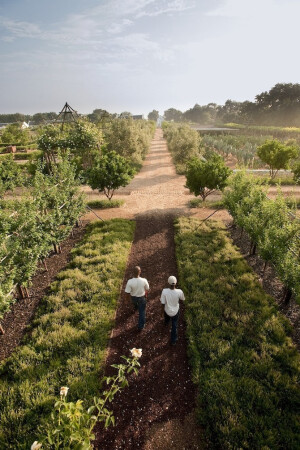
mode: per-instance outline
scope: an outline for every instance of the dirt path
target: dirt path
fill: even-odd
[[[123,284],[121,299],[118,310],[107,361],[108,373],[112,374],[111,364],[119,363],[121,355],[129,355],[129,348],[142,348],[141,368],[138,376],[131,376],[128,387],[114,401],[114,412],[117,426],[106,431],[99,427],[97,431],[97,439],[95,448],[105,450],[142,448],[146,450],[171,449],[198,449],[203,448],[197,435],[194,415],[195,399],[195,389],[191,379],[186,350],[185,325],[183,319],[183,308],[179,322],[179,338],[176,346],[170,346],[170,328],[164,326],[159,300],[161,291],[167,284],[168,275],[177,275],[174,238],[173,216],[168,214],[156,216],[151,214],[137,217],[136,231]],[[142,332],[137,331],[138,312],[133,313],[133,306],[124,301],[124,290],[127,279],[132,277],[132,268],[139,264],[142,269],[142,275],[148,279],[151,289],[146,308],[146,326]]]
[[[144,213],[156,215],[164,214],[170,214],[174,216],[182,215],[186,215],[203,218],[210,214],[212,210],[206,209],[189,209],[189,202],[194,196],[189,194],[189,190],[185,188],[186,177],[182,176],[176,174],[174,165],[161,129],[157,129],[148,154],[141,170],[134,178],[129,185],[118,190],[114,198],[125,199],[125,204],[120,208],[105,210],[94,210],[104,219],[109,219],[114,217],[131,218],[135,218]],[[89,200],[103,199],[105,197],[85,186],[83,190],[86,194]],[[219,211],[215,217],[224,220],[230,220],[229,214],[225,211]],[[97,219],[91,212],[85,216],[85,219],[92,220]],[[219,195],[211,196],[211,199],[220,199]]]

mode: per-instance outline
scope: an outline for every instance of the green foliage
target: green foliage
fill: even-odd
[[[300,162],[296,163],[298,164],[295,164],[292,170],[294,175],[294,181],[297,183],[295,184],[300,184]]]
[[[299,408],[300,394],[297,382],[299,375],[299,355],[290,338],[291,330],[288,322],[278,311],[273,299],[265,294],[255,275],[230,241],[223,225],[213,222],[202,223],[194,219],[180,218],[176,226],[176,251],[181,285],[186,295],[185,317],[187,322],[188,350],[192,368],[193,378],[198,387],[197,414],[199,422],[206,430],[211,448],[234,449],[271,449],[277,450],[285,448],[296,450],[300,444]]]
[[[35,315],[31,330],[26,339],[0,367],[0,448],[30,448],[36,434],[38,426],[47,426],[58,393],[57,386],[68,386],[70,390],[70,401],[75,403],[78,398],[85,399],[85,408],[91,403],[99,388],[99,373],[103,368],[106,356],[107,344],[113,324],[115,311],[134,232],[134,222],[118,219],[106,222],[92,222],[82,242],[73,250],[69,266],[58,275],[57,279],[51,286],[49,295],[42,301]]]
[[[186,177],[186,187],[197,196],[201,196],[202,200],[204,201],[208,195],[217,190],[223,190],[227,184],[227,180],[231,172],[229,168],[225,166],[223,158],[217,154],[213,154],[209,160],[202,160],[196,157],[192,158],[187,162]]]
[[[88,183],[91,188],[99,190],[99,192],[103,192],[110,201],[116,189],[126,186],[130,181],[134,175],[134,171],[129,163],[125,158],[113,151],[104,152],[101,157],[97,158],[92,168],[88,171],[87,176]]]
[[[151,111],[153,112],[149,112],[148,116],[148,120],[151,120],[156,122],[158,119],[159,115],[159,111],[155,110]]]
[[[107,150],[113,151],[126,158],[136,165],[141,165],[149,149],[150,145],[155,129],[155,123],[143,120],[133,120],[132,118],[115,119],[106,124],[104,133]]]
[[[1,138],[1,142],[5,143],[9,143],[10,146],[11,144],[16,142],[24,145],[29,141],[30,137],[30,135],[28,129],[22,129],[20,124],[18,123],[14,123],[5,127],[4,131],[2,133]]]
[[[104,422],[105,428],[115,424],[115,419],[111,411],[107,409],[107,403],[113,401],[116,394],[128,385],[127,376],[132,372],[138,373],[138,368],[141,366],[136,357],[130,358],[123,356],[125,363],[112,366],[118,370],[117,376],[109,377],[104,377],[101,382],[111,386],[102,393],[101,397],[94,397],[92,406],[87,409],[84,408],[82,399],[75,402],[66,402],[66,396],[68,391],[68,387],[62,387],[60,400],[55,403],[54,410],[51,415],[51,420],[44,428],[40,430],[40,436],[39,440],[44,449],[75,449],[79,448],[83,450],[93,448],[91,441],[95,439],[95,435],[93,430],[97,422]]]
[[[79,193],[74,166],[64,157],[53,169],[51,175],[43,174],[41,166],[32,179],[28,198],[20,202],[16,201],[9,205],[0,205],[0,261],[0,265],[0,318],[13,300],[11,295],[16,284],[27,286],[35,272],[39,260],[46,257],[54,244],[58,245],[68,236],[76,221],[85,209],[83,195]]]
[[[96,200],[87,202],[87,206],[88,206],[93,209],[101,209],[114,208],[118,208],[124,204],[124,200],[118,200]]]
[[[299,263],[300,241],[298,237],[300,236],[300,228],[299,221],[291,219],[290,209],[280,192],[275,201],[273,201],[267,198],[266,187],[261,186],[259,180],[252,177],[247,177],[244,173],[240,172],[233,176],[230,183],[230,188],[224,192],[224,202],[230,213],[238,225],[246,230],[254,243],[258,245],[259,250],[263,258],[267,261],[272,262],[278,275],[283,283],[293,292],[297,301],[300,302],[300,267]]]
[[[297,157],[299,153],[298,147],[285,145],[281,143],[277,140],[266,140],[266,142],[257,148],[257,154],[260,159],[269,166],[270,175],[272,179],[275,177],[279,169],[287,169],[291,160]]]
[[[197,156],[201,154],[200,145],[201,139],[198,133],[187,125],[178,125],[173,123],[169,123],[163,122],[163,128],[164,136],[166,139],[168,144],[168,148],[172,155],[177,171],[182,168],[191,157]]]
[[[7,155],[6,157],[0,160],[0,199],[4,195],[7,190],[13,190],[16,186],[20,186],[22,184],[21,169],[14,161],[13,155]]]

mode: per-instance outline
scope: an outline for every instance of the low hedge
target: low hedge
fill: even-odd
[[[57,280],[51,286],[51,292],[41,303],[25,341],[0,367],[0,409],[1,413],[0,424],[0,449],[29,449],[37,433],[37,427],[43,422],[47,421],[59,394],[60,387],[64,385],[70,387],[69,400],[86,399],[87,405],[97,393],[99,388],[99,374],[105,361],[108,338],[113,325],[115,311],[134,231],[134,222],[119,219],[105,222],[95,222],[90,225],[84,239],[72,252],[71,262],[66,269],[59,273]]]
[[[92,209],[101,209],[118,208],[122,206],[125,202],[124,200],[117,199],[111,200],[101,199],[103,200],[98,200],[90,201],[86,204]]]
[[[290,338],[291,328],[287,320],[279,312],[273,299],[264,292],[254,273],[229,239],[223,225],[212,222],[202,223],[194,219],[179,219],[176,225],[176,249],[181,285],[186,295],[186,316],[188,340],[188,351],[192,367],[193,379],[198,386],[197,415],[200,423],[206,429],[211,448],[234,449],[300,449],[300,427],[299,422],[300,394],[297,382],[299,378],[299,355]]]

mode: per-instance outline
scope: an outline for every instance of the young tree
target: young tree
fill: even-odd
[[[103,192],[109,200],[113,197],[115,190],[121,187],[125,187],[130,181],[134,175],[134,170],[130,165],[129,161],[114,151],[108,151],[95,161],[95,163],[91,169],[87,171],[87,178],[89,186],[93,189],[97,189],[99,192]]]
[[[257,148],[257,154],[260,159],[269,166],[269,170],[271,179],[275,178],[275,177],[279,169],[287,169],[291,160],[297,157],[299,150],[298,148],[292,145],[286,145],[282,143],[277,140],[267,140],[264,144]]]
[[[186,180],[187,178],[186,187],[197,196],[201,196],[202,200],[204,201],[208,195],[217,190],[223,190],[227,184],[227,180],[232,171],[226,166],[222,157],[214,153],[210,159],[204,161],[196,157],[187,162]]]
[[[13,190],[17,186],[21,185],[22,183],[21,171],[20,166],[13,160],[13,155],[9,155],[0,161],[0,199],[4,195],[7,190]]]

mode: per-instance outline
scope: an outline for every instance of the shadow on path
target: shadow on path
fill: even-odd
[[[129,379],[129,387],[117,396],[113,406],[116,423],[115,427],[105,430],[100,424],[97,429],[96,449],[132,449],[143,448],[153,424],[170,423],[171,420],[178,420],[183,423],[185,419],[195,409],[195,389],[191,379],[186,350],[185,328],[182,306],[179,322],[179,339],[176,346],[170,346],[170,328],[164,326],[161,311],[160,298],[161,290],[167,286],[167,279],[171,274],[177,276],[177,269],[175,255],[173,215],[163,215],[156,216],[138,216],[136,223],[136,231],[123,284],[121,296],[107,362],[107,373],[112,374],[114,369],[109,368],[111,364],[120,363],[120,355],[129,355],[129,348],[142,348],[141,368],[138,376],[132,375]],[[140,334],[137,330],[137,313],[132,313],[132,306],[124,301],[124,290],[126,282],[132,275],[132,270],[135,265],[140,265],[142,269],[142,276],[148,279],[151,289],[147,303],[146,316],[147,323],[144,330]],[[201,448],[195,445],[183,448]],[[187,443],[189,438],[185,436]]]

